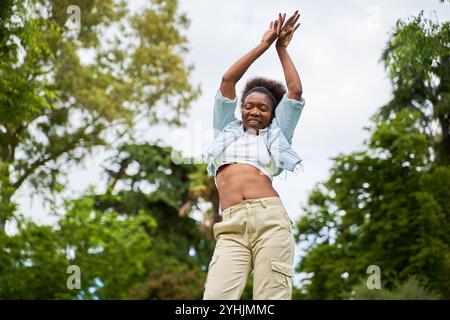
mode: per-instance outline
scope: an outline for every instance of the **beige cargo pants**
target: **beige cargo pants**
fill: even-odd
[[[215,250],[209,265],[203,300],[236,300],[240,298],[247,281],[249,273],[253,270],[253,300],[281,299],[290,300],[292,293],[292,282],[294,251],[295,245],[292,230],[292,222],[279,197],[267,197],[269,198],[252,199],[243,201],[224,210],[222,214],[222,221],[212,226],[216,243]]]

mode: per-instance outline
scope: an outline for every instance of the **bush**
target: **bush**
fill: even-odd
[[[415,277],[410,277],[408,280],[402,283],[397,283],[396,287],[392,291],[383,288],[379,289],[369,289],[364,281],[362,283],[354,287],[350,294],[346,296],[352,300],[435,300],[440,299],[438,295],[430,290],[427,286],[422,283]]]

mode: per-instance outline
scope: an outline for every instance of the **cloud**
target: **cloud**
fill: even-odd
[[[419,13],[420,9],[431,10],[436,9],[441,20],[449,20],[450,16],[437,1],[389,1],[385,0],[371,1],[359,0],[340,2],[328,0],[318,3],[310,1],[277,1],[236,0],[222,1],[200,0],[180,0],[180,10],[186,12],[191,21],[191,26],[185,32],[189,40],[190,51],[186,56],[186,62],[196,65],[191,78],[193,84],[201,83],[202,95],[193,105],[184,133],[195,132],[194,125],[204,128],[212,127],[212,112],[214,97],[222,75],[230,65],[259,42],[270,21],[281,11],[291,13],[298,8],[301,13],[301,25],[288,49],[302,79],[306,105],[294,136],[293,145],[304,160],[305,169],[298,177],[289,174],[286,181],[276,179],[274,184],[293,219],[301,215],[300,203],[305,203],[310,191],[318,181],[326,179],[331,163],[330,158],[340,152],[350,152],[360,147],[365,135],[362,128],[369,124],[369,116],[390,99],[390,84],[385,75],[384,67],[378,63],[382,50],[397,19]],[[245,80],[254,75],[261,75],[285,81],[274,47],[270,49],[252,65],[237,87],[237,92],[241,92]],[[96,161],[92,167],[74,170],[69,177],[70,189],[81,190],[101,176],[101,161]],[[155,140],[159,138],[170,144],[173,130],[161,126],[147,127],[143,126],[141,138],[145,140]],[[23,205],[20,210],[33,216],[45,216],[49,212],[34,205],[34,210],[28,210],[26,206],[29,202],[25,196],[19,199]],[[147,1],[133,1],[129,5],[137,10]],[[189,141],[188,145],[195,153],[197,149],[195,142]],[[81,176],[89,176],[92,180],[76,179]]]

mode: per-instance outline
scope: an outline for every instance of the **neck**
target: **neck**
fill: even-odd
[[[255,134],[256,132],[256,135],[259,135],[259,129],[255,128],[244,128],[244,131],[251,134]]]

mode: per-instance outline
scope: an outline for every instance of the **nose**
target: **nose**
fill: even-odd
[[[250,113],[251,116],[254,117],[260,117],[260,113],[258,112],[256,112],[252,110]]]

